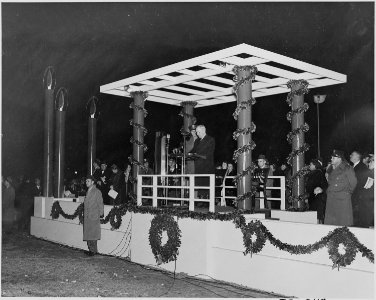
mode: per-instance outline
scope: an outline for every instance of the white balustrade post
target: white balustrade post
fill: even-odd
[[[286,190],[285,181],[285,177],[283,176],[280,177],[281,181],[280,179],[281,189],[281,203],[280,208],[281,210],[285,210],[286,209],[285,204],[286,204],[285,201]]]
[[[189,209],[190,211],[194,211],[194,200],[195,202],[194,195],[194,184],[195,176],[193,175],[189,175]]]
[[[138,181],[137,188],[137,206],[141,206],[142,204],[142,175],[138,175],[137,178],[137,183]]]
[[[152,199],[153,207],[157,207],[158,206],[157,199],[157,177],[158,176],[154,175],[152,177],[152,187],[153,185],[152,190],[153,188],[152,197],[153,197]]]
[[[209,206],[209,211],[211,212],[215,212],[215,179],[215,175],[211,174],[210,176],[209,174],[210,184],[209,189],[210,187],[209,194],[209,201],[210,199]]]

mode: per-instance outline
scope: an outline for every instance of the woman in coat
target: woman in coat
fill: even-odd
[[[318,223],[322,224],[324,221],[325,208],[326,200],[326,195],[325,191],[328,185],[324,174],[321,169],[321,163],[316,159],[312,159],[309,166],[311,172],[307,175],[306,180],[306,192],[309,196],[308,201],[309,206],[309,210],[313,211],[317,211],[317,215]]]
[[[100,190],[96,188],[95,183],[96,178],[91,175],[86,178],[86,185],[88,189],[86,196],[84,200],[84,212],[83,235],[83,240],[87,241],[89,252],[87,253],[90,257],[97,253],[97,240],[101,240],[100,216],[101,218],[104,214],[104,208],[102,194]]]
[[[329,225],[348,226],[353,225],[353,213],[352,208],[351,195],[355,188],[357,183],[357,181],[354,170],[345,160],[343,151],[334,150],[331,159],[331,165],[327,168],[328,180],[327,199],[325,217],[324,223]]]

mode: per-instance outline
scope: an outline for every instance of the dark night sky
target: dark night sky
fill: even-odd
[[[66,130],[66,173],[74,169],[85,170],[87,157],[87,124],[86,103],[93,94],[101,100],[97,136],[97,156],[123,165],[131,151],[130,99],[98,93],[101,85],[235,45],[245,43],[348,75],[348,83],[313,90],[305,97],[311,108],[306,114],[306,120],[311,128],[305,137],[311,148],[306,154],[307,160],[316,156],[317,124],[316,109],[313,99],[313,94],[327,94],[327,101],[320,106],[322,156],[327,160],[333,147],[349,152],[354,148],[373,153],[374,133],[374,2],[288,3],[279,2],[237,3],[170,3],[2,3],[2,174],[41,176],[43,160],[43,137],[44,105],[42,81],[45,68],[50,65],[54,66],[57,80],[56,90],[63,86],[69,90]],[[284,160],[291,149],[285,138],[291,125],[285,118],[289,108],[285,101],[286,94],[260,98],[252,111],[257,130],[253,137],[257,145],[254,154],[264,153],[273,160]],[[232,139],[232,131],[236,129],[236,121],[231,117],[236,105],[232,103],[194,110],[199,122],[207,125],[208,133],[216,138],[216,161],[230,160],[237,144]],[[144,123],[150,132],[144,139],[151,148],[145,155],[152,157],[155,131],[162,130],[172,133],[171,144],[178,144],[182,119],[178,114],[181,108],[146,101],[149,114]]]

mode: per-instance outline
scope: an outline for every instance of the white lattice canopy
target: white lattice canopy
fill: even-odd
[[[178,105],[184,101],[196,101],[200,107],[237,101],[233,89],[234,83],[232,70],[234,66],[256,66],[258,71],[252,85],[252,95],[256,98],[290,92],[286,85],[290,79],[303,79],[309,81],[309,89],[343,83],[348,79],[346,75],[268,51],[245,44],[235,46],[177,63],[104,85],[100,87],[100,92],[125,97],[130,97],[130,91],[143,91],[148,92],[148,100],[167,104]]]

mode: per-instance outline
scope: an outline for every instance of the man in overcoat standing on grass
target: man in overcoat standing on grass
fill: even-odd
[[[98,252],[97,247],[97,241],[101,239],[100,219],[104,214],[104,208],[102,194],[100,190],[96,188],[95,183],[95,178],[91,175],[86,178],[86,185],[88,189],[84,202],[84,211],[83,234],[83,240],[88,242],[87,243],[89,251],[84,253],[90,256],[94,255]]]

